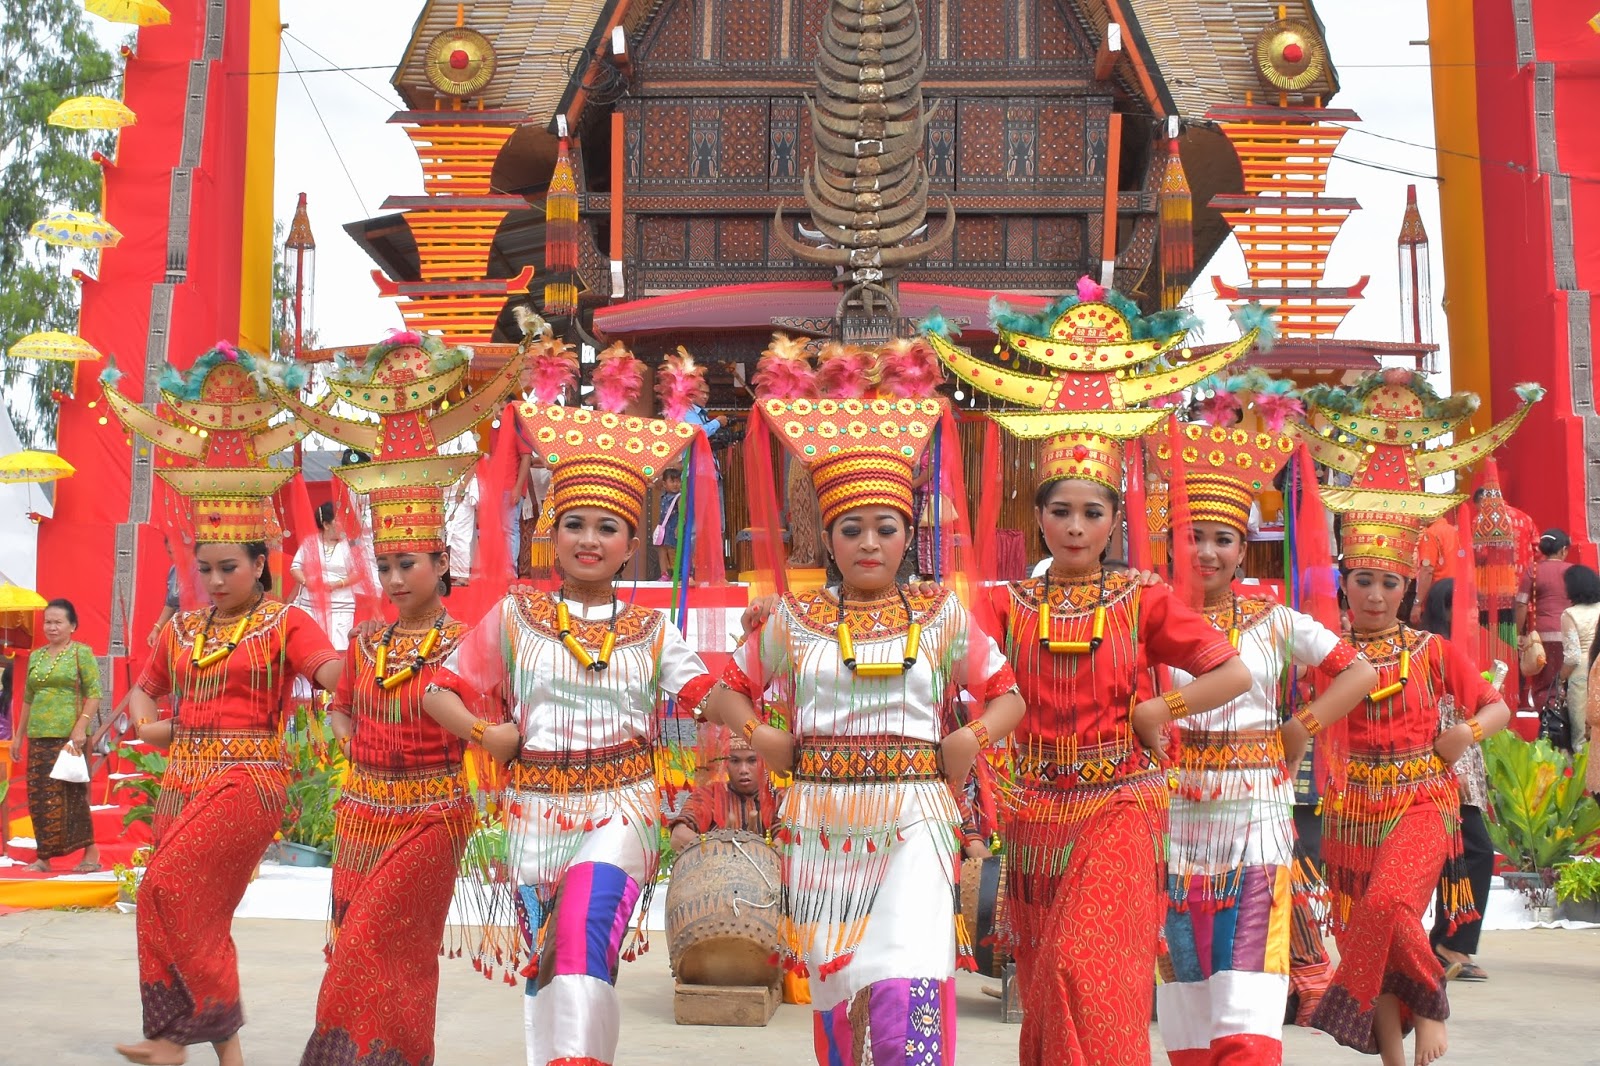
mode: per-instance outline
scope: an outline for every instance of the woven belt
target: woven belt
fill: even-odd
[[[1080,747],[1069,756],[1050,758],[1043,752],[1019,751],[1015,758],[1016,775],[1024,786],[1060,789],[1106,786],[1156,774],[1160,769],[1149,754],[1141,749],[1122,742]]]
[[[941,778],[937,746],[930,743],[894,738],[854,737],[825,742],[809,739],[799,748],[794,775],[799,780],[834,782],[920,779]]]
[[[608,791],[652,778],[654,774],[654,760],[650,746],[642,742],[631,742],[604,749],[556,753],[523,752],[510,768],[512,789],[519,791],[564,794]]]
[[[1380,788],[1414,784],[1445,776],[1448,769],[1442,759],[1432,749],[1381,759],[1354,756],[1347,765],[1347,778],[1350,783],[1367,788]]]
[[[343,799],[386,809],[422,808],[460,801],[469,794],[465,773],[459,771],[434,774],[388,775],[376,774],[358,767],[353,768],[342,792]]]
[[[1281,736],[1276,730],[1265,731],[1213,732],[1183,729],[1180,734],[1181,741],[1177,761],[1178,769],[1185,771],[1212,771],[1281,768],[1284,758]]]
[[[173,739],[168,758],[174,762],[188,761],[197,764],[214,764],[218,763],[283,765],[282,743],[279,735],[264,733],[209,734],[185,735],[181,733]]]

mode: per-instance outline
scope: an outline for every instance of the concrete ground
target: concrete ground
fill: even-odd
[[[119,1062],[110,1045],[140,1036],[133,917],[112,912],[23,911],[0,917],[0,997],[9,1021],[0,1040],[0,1064],[70,1066]],[[1454,985],[1448,1064],[1560,1063],[1564,1066],[1600,1066],[1600,1020],[1594,1011],[1600,983],[1600,930],[1539,929],[1485,933],[1478,961],[1493,975],[1487,983]],[[811,1062],[810,1013],[805,1007],[783,1006],[768,1027],[759,1029],[680,1027],[672,1022],[671,985],[664,940],[656,934],[650,954],[622,969],[623,1039],[616,1066],[694,1063],[704,1066],[760,1066]],[[242,1039],[251,1066],[294,1066],[310,1030],[321,972],[321,922],[247,919],[235,922],[248,1022]],[[438,1065],[522,1063],[520,994],[500,983],[490,984],[457,961],[443,966],[438,1031]],[[980,978],[960,976],[960,1049],[957,1061],[965,1066],[1016,1062],[1017,1028],[1000,1022],[998,1002],[980,994]],[[1284,1061],[1294,1064],[1376,1062],[1338,1047],[1319,1033],[1289,1028]],[[215,1061],[207,1049],[195,1048],[190,1061],[200,1066]],[[1154,1062],[1165,1062],[1157,1037]]]

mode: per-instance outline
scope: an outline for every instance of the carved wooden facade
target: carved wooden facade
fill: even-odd
[[[1095,80],[1098,37],[1070,0],[920,0],[928,62],[923,95],[936,112],[926,132],[925,158],[931,177],[930,222],[947,195],[957,209],[957,228],[950,245],[904,271],[903,280],[1000,290],[1064,291],[1083,273],[1099,274],[1106,203],[1108,132],[1113,109],[1123,111],[1115,284],[1125,292],[1153,294],[1159,155],[1150,150],[1156,131],[1149,102],[1119,78]],[[747,282],[823,279],[828,272],[790,256],[771,233],[774,208],[782,203],[792,235],[808,240],[801,178],[813,155],[805,96],[815,86],[811,65],[827,0],[662,0],[637,29],[630,93],[611,105],[625,117],[622,172],[625,195],[623,257],[627,298]],[[584,283],[599,294],[610,292],[599,244],[583,256]],[[586,195],[586,214],[598,224],[610,209],[610,192],[595,190]],[[598,166],[579,170],[589,189],[607,185]],[[605,137],[610,126],[586,120],[585,138]]]

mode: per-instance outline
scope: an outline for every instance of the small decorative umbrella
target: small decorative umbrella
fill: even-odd
[[[52,125],[76,129],[117,129],[135,124],[137,120],[135,113],[120,101],[100,96],[82,96],[63,101],[45,120]]]
[[[74,475],[75,471],[73,466],[56,454],[29,450],[25,450],[0,457],[0,483],[33,483],[56,480]]]
[[[11,358],[75,362],[100,360],[102,354],[84,339],[73,334],[56,331],[47,331],[29,334],[19,339],[7,352]]]
[[[37,592],[9,583],[0,584],[0,613],[30,613],[44,608],[48,601]]]
[[[141,26],[170,24],[170,12],[157,0],[84,0],[84,10],[112,22]]]
[[[30,234],[51,244],[89,249],[113,247],[121,240],[121,233],[98,214],[58,208],[30,227]]]

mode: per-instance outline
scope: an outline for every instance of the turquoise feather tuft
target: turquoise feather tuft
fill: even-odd
[[[1518,383],[1514,389],[1515,393],[1524,404],[1532,404],[1541,401],[1545,396],[1547,390],[1537,382]]]
[[[102,385],[108,387],[115,387],[125,374],[117,368],[115,355],[108,355],[106,365],[99,375],[99,380]]]
[[[946,340],[959,336],[961,332],[960,328],[949,321],[943,314],[940,308],[934,306],[925,317],[915,323],[914,327],[918,333],[928,335],[936,335]]]

